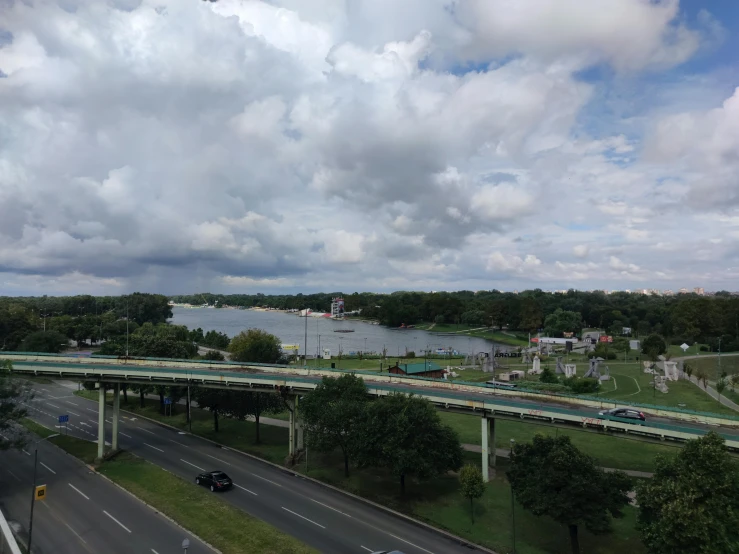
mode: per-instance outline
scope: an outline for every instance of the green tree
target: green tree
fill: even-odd
[[[225,356],[221,351],[217,350],[208,350],[203,357],[205,360],[216,361],[225,361]]]
[[[656,471],[652,479],[642,481],[636,488],[639,507],[637,527],[641,534],[642,540],[650,554],[733,554],[739,551],[739,465],[729,454],[721,437],[713,431],[700,438],[688,441],[675,457],[658,456]]]
[[[582,317],[579,312],[569,311],[557,308],[554,312],[547,316],[544,323],[545,332],[548,336],[557,337],[562,337],[567,332],[579,332],[582,328]]]
[[[651,334],[643,340],[641,345],[642,347],[642,353],[649,359],[653,361],[657,361],[658,357],[666,353],[667,347],[665,340],[660,334]]]
[[[346,374],[339,377],[324,377],[315,390],[301,400],[299,409],[304,421],[307,445],[317,451],[330,452],[337,448],[341,449],[344,459],[345,476],[349,477],[349,461],[356,451],[356,443],[361,437],[361,432],[355,431],[364,414],[365,405],[368,401],[367,390],[363,380],[351,374]]]
[[[401,394],[391,394],[369,404],[359,426],[357,459],[360,465],[386,468],[400,480],[401,494],[405,493],[405,481],[407,477],[423,480],[437,476],[451,470],[458,470],[462,465],[463,453],[458,434],[453,429],[443,424],[436,409],[426,400],[418,397]]]
[[[546,365],[539,377],[540,382],[553,384],[554,383],[559,383],[559,380],[556,375],[554,371],[553,371]]]
[[[56,331],[37,331],[25,337],[21,345],[22,351],[29,352],[58,353],[62,351],[67,346],[68,342],[67,337]]]
[[[684,373],[688,376],[688,380],[690,380],[694,371],[694,368],[692,364],[685,362],[684,365]]]
[[[276,364],[281,359],[281,342],[279,338],[260,329],[250,329],[240,333],[231,340],[228,350],[231,354],[232,361]]]
[[[708,375],[707,371],[702,366],[700,367],[699,367],[695,373],[696,378],[698,382],[699,383],[703,382],[703,386],[704,390],[707,386],[707,383]]]
[[[12,365],[10,361],[0,359],[0,451],[11,449],[20,449],[26,444],[25,435],[14,432],[15,425],[27,415],[27,410],[23,406],[32,400],[33,393],[27,380],[16,378],[12,373]]]
[[[595,535],[610,532],[612,517],[621,517],[623,508],[629,503],[628,492],[631,488],[632,482],[623,472],[617,471],[608,474],[598,467],[593,458],[579,451],[566,435],[555,437],[536,435],[531,443],[515,444],[511,457],[511,469],[506,473],[518,501],[525,509],[538,516],[547,516],[568,527],[573,554],[579,554],[578,528],[582,525]]]
[[[726,377],[721,377],[716,383],[716,390],[718,394],[718,401],[720,405],[720,400],[721,396],[727,387],[728,386]]]
[[[461,470],[459,476],[461,492],[462,496],[470,500],[470,506],[471,520],[474,525],[474,507],[473,500],[480,498],[484,494],[485,486],[481,472],[477,466],[470,464],[466,464]]]

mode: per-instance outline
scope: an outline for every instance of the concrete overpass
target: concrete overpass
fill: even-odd
[[[351,372],[361,374],[367,384],[369,394],[378,397],[398,392],[415,394],[432,402],[438,409],[479,416],[481,422],[483,473],[487,481],[490,466],[495,466],[495,419],[524,420],[546,425],[577,427],[590,432],[617,436],[625,435],[638,440],[683,442],[703,435],[712,429],[722,436],[730,450],[739,452],[739,419],[656,406],[636,405],[650,416],[644,426],[625,422],[599,419],[597,411],[623,405],[596,398],[544,394],[531,391],[515,391],[494,389],[485,384],[453,382],[366,372]],[[290,407],[289,434],[289,451],[291,455],[302,449],[302,431],[299,418],[299,397],[313,390],[324,375],[336,376],[346,372],[326,369],[319,370],[277,365],[146,358],[122,359],[111,357],[80,358],[30,353],[5,353],[0,357],[11,360],[14,372],[83,381],[94,381],[114,384],[111,446],[118,449],[119,384],[172,385],[205,387],[262,392],[282,391]],[[99,395],[99,425],[98,456],[104,456],[106,408],[103,387]]]

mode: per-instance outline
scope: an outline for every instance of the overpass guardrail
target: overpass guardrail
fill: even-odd
[[[458,389],[417,386],[410,391],[430,401],[441,409],[460,411],[487,417],[497,417],[551,424],[580,427],[592,431],[610,433],[622,433],[639,439],[682,442],[705,434],[711,429],[704,427],[689,427],[683,424],[652,422],[640,425],[599,418],[596,412],[587,413],[574,407],[543,402],[533,403],[508,395],[492,394],[492,390],[478,387],[475,393]],[[212,368],[154,367],[134,364],[69,363],[69,360],[59,361],[47,358],[15,360],[14,371],[20,373],[55,376],[71,379],[168,385],[179,384],[250,390],[272,390],[284,387],[293,394],[309,392],[317,386],[316,374],[300,375],[284,372],[256,372],[216,371]],[[397,392],[409,393],[406,378],[392,382],[366,382],[370,395],[381,396]],[[739,452],[739,431],[714,429],[722,436],[731,450]],[[719,424],[697,416],[693,423],[715,427]]]

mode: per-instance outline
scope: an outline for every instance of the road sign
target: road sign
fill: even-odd
[[[185,554],[190,546],[190,542],[188,538],[185,538],[182,543],[182,547]]]
[[[680,347],[684,352],[688,350],[689,349],[689,345],[685,343],[684,343],[680,345]]]
[[[67,423],[69,420],[69,415],[62,415],[58,416],[59,423]]]
[[[36,486],[35,492],[34,496],[36,501],[44,500],[46,496],[46,487],[48,487],[44,484],[45,485],[40,485]]]
[[[164,404],[167,405],[172,404],[172,399],[169,397],[168,397],[164,399]]]

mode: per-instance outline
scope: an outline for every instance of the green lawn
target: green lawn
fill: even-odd
[[[97,444],[92,442],[65,435],[60,435],[48,440],[84,462],[88,464],[93,464],[97,455]],[[57,432],[39,424],[28,418],[24,418],[21,423],[28,431],[41,437],[45,438]]]
[[[710,357],[699,359],[695,359],[687,360],[688,363],[695,368],[702,368],[706,370],[710,380],[715,380],[717,376],[724,372],[731,375],[739,372],[739,356],[733,356],[726,355],[719,357],[714,354]]]
[[[509,449],[511,438],[518,442],[530,442],[535,434],[554,435],[562,434],[570,437],[574,445],[584,452],[594,457],[602,467],[652,472],[655,468],[655,457],[660,454],[673,455],[679,450],[680,446],[671,446],[646,442],[615,436],[607,436],[596,433],[569,428],[565,429],[542,425],[504,420],[496,420],[496,448]],[[463,443],[481,445],[481,425],[479,417],[460,414],[441,412],[440,415],[445,423],[456,430]]]
[[[668,382],[668,393],[657,392],[650,383],[653,379],[652,375],[643,372],[642,364],[614,362],[606,362],[610,369],[610,374],[617,382],[617,390],[601,395],[605,397],[620,401],[663,406],[673,408],[684,408],[689,410],[726,415],[739,416],[737,412],[720,404],[692,383],[685,379],[675,382]],[[694,362],[703,362],[707,360],[694,360]]]
[[[232,506],[206,490],[180,478],[136,456],[124,452],[97,466],[98,471],[218,549],[225,554],[239,554],[247,552],[251,554],[311,554],[317,552],[290,536]],[[48,440],[87,463],[92,464],[97,452],[97,444],[70,436],[59,436]],[[25,418],[22,423],[28,430],[42,437],[49,437],[54,431]],[[209,517],[202,517],[205,512]]]

